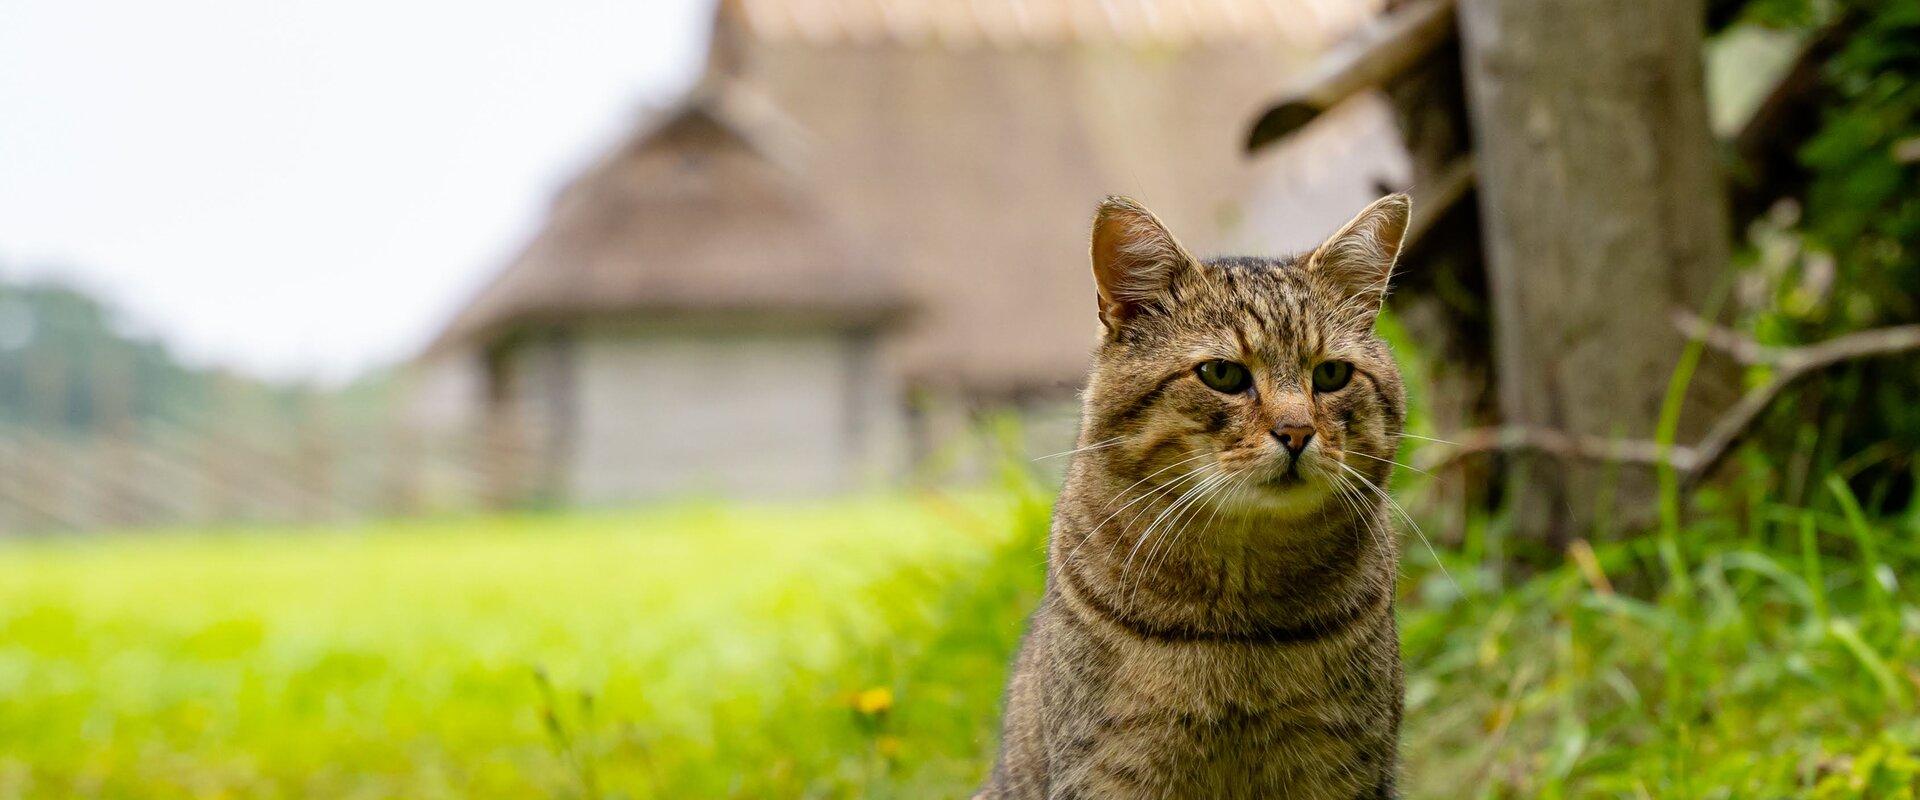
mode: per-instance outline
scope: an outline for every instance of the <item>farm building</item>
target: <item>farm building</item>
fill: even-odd
[[[423,361],[425,407],[436,420],[492,420],[524,440],[529,486],[557,500],[598,503],[677,493],[812,494],[863,485],[937,452],[983,409],[1051,410],[1056,439],[1070,437],[1072,400],[1097,332],[1084,238],[1094,204],[1109,192],[1140,196],[1198,252],[1279,251],[1308,247],[1405,171],[1384,104],[1353,103],[1287,146],[1252,159],[1242,154],[1246,127],[1287,79],[1334,39],[1370,17],[1378,3],[1343,0],[1217,0],[1169,5],[1078,0],[972,3],[797,0],[722,0],[706,74],[679,105],[641,121],[633,134],[559,193],[543,231],[447,327]]]

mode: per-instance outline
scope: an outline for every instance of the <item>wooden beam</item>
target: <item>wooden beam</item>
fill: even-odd
[[[1246,148],[1251,152],[1297,131],[1334,106],[1363,91],[1383,85],[1414,67],[1456,34],[1454,23],[1454,0],[1420,0],[1395,11],[1355,37],[1334,48],[1309,71],[1283,92],[1252,126]]]

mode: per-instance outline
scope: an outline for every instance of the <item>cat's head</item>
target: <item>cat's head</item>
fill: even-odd
[[[1365,498],[1386,482],[1405,416],[1402,378],[1374,326],[1408,224],[1410,201],[1398,193],[1374,202],[1311,253],[1291,258],[1194,258],[1150,211],[1128,198],[1109,198],[1097,212],[1091,250],[1104,335],[1087,393],[1086,444],[1100,445],[1097,460],[1111,479],[1140,482],[1129,494],[1155,489],[1210,505],[1255,509],[1285,515],[1317,511],[1340,494]]]

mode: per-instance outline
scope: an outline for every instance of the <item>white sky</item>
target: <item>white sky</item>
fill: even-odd
[[[557,185],[607,145],[647,108],[667,103],[698,73],[712,0],[267,0],[0,0],[0,269],[9,277],[52,274],[90,288],[194,362],[236,366],[282,377],[343,379],[367,367],[408,357],[530,236]]]

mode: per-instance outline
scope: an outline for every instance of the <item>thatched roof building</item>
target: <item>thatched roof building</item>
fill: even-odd
[[[1199,251],[1299,249],[1317,240],[1398,173],[1385,109],[1352,108],[1281,152],[1243,157],[1244,126],[1277,87],[1326,43],[1369,18],[1378,0],[992,0],[720,0],[708,75],[684,103],[644,126],[559,195],[545,229],[447,329],[433,349],[443,361],[480,353],[494,405],[526,403],[535,385],[598,380],[573,356],[552,356],[544,372],[509,365],[519,342],[555,336],[578,341],[580,326],[618,320],[623,330],[728,331],[742,322],[770,337],[756,346],[769,356],[789,348],[774,333],[841,331],[848,356],[819,355],[817,387],[766,386],[766,394],[863,409],[803,424],[829,427],[840,451],[864,453],[832,468],[886,472],[907,440],[925,445],[939,427],[931,410],[1069,397],[1082,378],[1096,331],[1085,241],[1090,211],[1101,195],[1118,192],[1142,197]],[[560,432],[546,449],[561,452],[610,436],[583,422],[579,393],[542,402],[573,410],[543,415]],[[696,428],[698,392],[683,405],[650,395],[652,427]],[[644,473],[671,457],[643,435],[606,467]],[[708,436],[716,471],[760,458],[751,436],[729,445]],[[655,388],[666,382],[628,359],[629,379]],[[663,353],[659,340],[628,338],[632,353]],[[563,475],[574,469],[564,455],[549,461]]]

